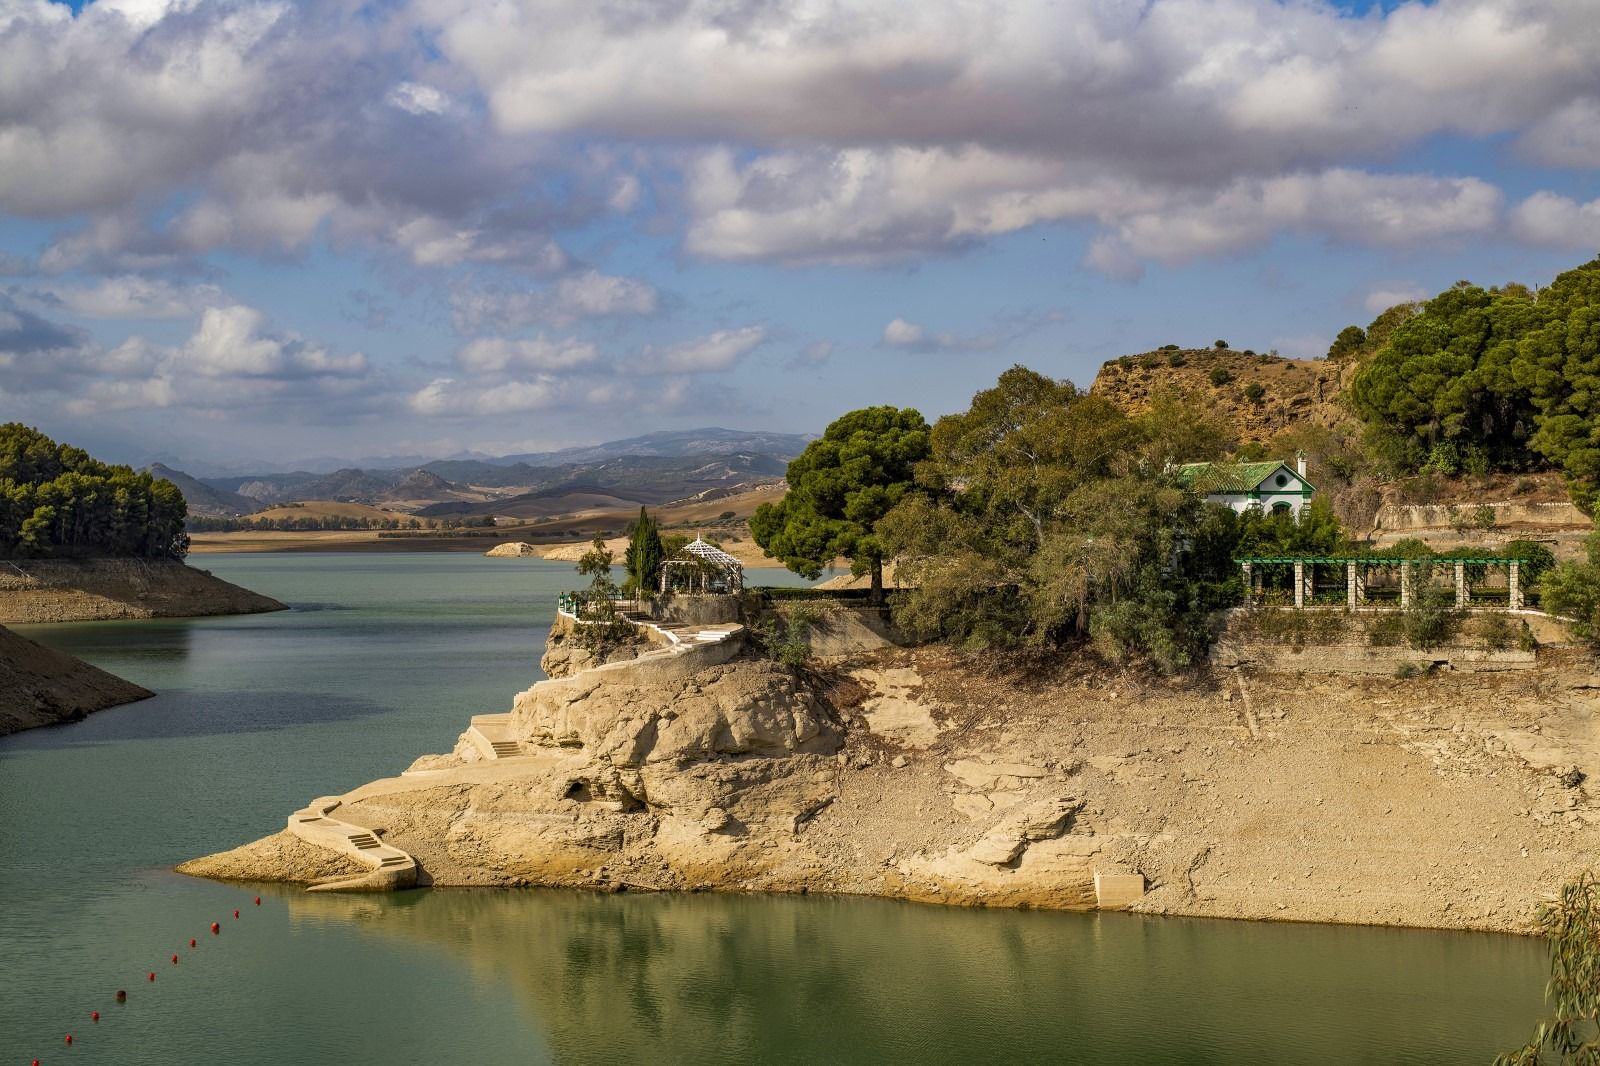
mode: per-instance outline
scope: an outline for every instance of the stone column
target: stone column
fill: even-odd
[[[1514,560],[1509,563],[1508,574],[1508,606],[1510,610],[1519,610],[1522,606],[1520,583],[1519,561]]]
[[[1456,605],[1458,609],[1468,607],[1469,597],[1465,574],[1465,563],[1458,561],[1454,565],[1454,574],[1456,593]]]
[[[1405,609],[1411,607],[1413,596],[1413,564],[1408,561],[1401,563],[1401,608]]]
[[[1346,564],[1347,591],[1346,604],[1348,610],[1354,610],[1359,604],[1357,563],[1349,560]]]
[[[1294,573],[1294,607],[1301,610],[1304,606],[1305,570],[1305,564],[1301,560],[1293,563]]]
[[[1240,563],[1243,581],[1245,605],[1249,607],[1255,606],[1256,602],[1253,566],[1250,562],[1246,561]]]

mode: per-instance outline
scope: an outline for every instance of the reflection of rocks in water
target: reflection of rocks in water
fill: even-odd
[[[933,908],[873,899],[606,894],[558,891],[452,890],[357,898],[290,894],[285,898],[295,919],[349,921],[363,932],[441,949],[462,962],[486,988],[511,986],[540,1030],[527,1041],[547,1045],[556,1063],[757,1062],[1217,1062],[1460,1061],[1486,1057],[1517,1039],[1538,1010],[1543,950],[1531,940],[1430,932]],[[1429,988],[1431,1022],[1420,1025],[1409,1006],[1419,988]]]

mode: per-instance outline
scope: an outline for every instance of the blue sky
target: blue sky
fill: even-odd
[[[1600,33],[1587,0],[1436,0],[1432,5],[1209,0],[872,3],[534,0],[292,4],[277,0],[102,0],[78,9],[36,0],[0,0],[0,411],[116,458],[215,470],[387,455],[522,451],[700,425],[813,432],[850,407],[888,401],[946,414],[1015,361],[1086,385],[1104,359],[1169,343],[1233,345],[1316,357],[1340,328],[1463,279],[1539,284],[1600,252],[1600,67],[1592,62]]]

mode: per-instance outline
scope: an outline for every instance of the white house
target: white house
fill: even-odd
[[[1185,485],[1203,494],[1208,502],[1225,505],[1240,513],[1254,506],[1267,513],[1287,513],[1298,519],[1311,500],[1316,488],[1306,479],[1304,456],[1297,458],[1295,469],[1281,461],[1222,463],[1191,463],[1179,467],[1178,474]]]

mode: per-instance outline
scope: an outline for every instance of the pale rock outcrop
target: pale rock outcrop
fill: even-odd
[[[526,542],[508,542],[497,545],[484,553],[486,557],[495,558],[540,558],[540,553],[533,545]]]

